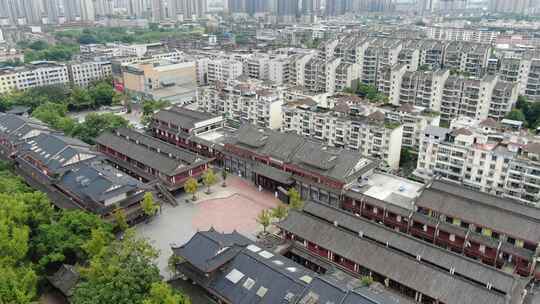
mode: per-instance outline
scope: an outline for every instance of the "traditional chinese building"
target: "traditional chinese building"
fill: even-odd
[[[163,184],[170,191],[175,191],[183,187],[186,180],[191,177],[198,179],[208,167],[211,159],[197,154],[185,149],[172,145],[160,140],[133,130],[126,128],[120,128],[113,132],[105,133],[98,137],[96,141],[97,150],[108,156],[112,162],[122,170],[135,177],[146,182],[157,180]]]
[[[354,274],[369,275],[389,288],[420,303],[473,304],[486,303],[522,303],[529,278],[524,278],[512,273],[508,273],[427,242],[377,223],[324,204],[308,202],[302,212],[292,211],[286,219],[278,224],[284,239],[291,240],[293,247],[299,247]]]
[[[322,275],[314,272],[275,252],[261,247],[236,232],[228,234],[221,233],[211,230],[198,232],[185,244],[179,247],[172,247],[173,254],[183,260],[177,265],[177,270],[205,290],[219,303],[272,304],[280,303],[285,304],[336,303],[351,304],[398,304],[387,292],[375,291],[362,285],[361,281],[347,275],[342,272]]]
[[[140,205],[144,195],[148,190],[142,183],[123,173],[106,163],[102,155],[92,150],[90,146],[76,139],[53,133],[41,133],[23,144],[19,145],[14,159],[15,171],[20,175],[34,188],[47,194],[55,206],[62,209],[82,209],[99,215],[105,218],[112,218],[112,213],[118,209],[124,209],[129,221],[134,221],[143,216]]]
[[[378,164],[376,161],[363,157],[357,152],[338,148],[329,147],[317,141],[311,140],[293,133],[284,133],[268,129],[259,129],[250,125],[244,125],[224,143],[224,166],[233,172],[251,179],[257,184],[273,190],[282,187],[290,187],[294,185],[299,191],[304,199],[314,199],[337,205],[341,198],[342,190],[349,184],[371,174]]]

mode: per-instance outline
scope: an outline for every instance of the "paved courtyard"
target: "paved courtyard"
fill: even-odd
[[[160,256],[158,260],[158,265],[162,274],[166,279],[170,279],[170,273],[167,268],[167,261],[172,253],[170,248],[171,244],[180,245],[186,242],[199,230],[206,230],[213,226],[217,231],[228,232],[236,230],[250,238],[255,238],[257,232],[261,231],[262,227],[256,222],[256,217],[262,210],[275,207],[279,202],[271,192],[259,192],[252,183],[235,176],[228,176],[227,181],[227,187],[222,187],[220,182],[213,186],[211,194],[205,194],[206,189],[199,189],[198,200],[194,202],[189,201],[187,195],[182,194],[177,197],[179,205],[175,207],[167,204],[163,205],[162,213],[148,223],[141,223],[136,228],[139,235],[148,239],[154,246],[160,250]]]

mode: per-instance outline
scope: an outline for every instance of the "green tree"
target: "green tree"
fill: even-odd
[[[204,185],[207,187],[207,193],[211,193],[211,186],[215,184],[217,182],[217,178],[214,172],[211,168],[209,168],[204,172],[203,177],[203,181]]]
[[[152,284],[149,296],[144,300],[143,299],[143,304],[192,304],[188,297],[173,290],[170,286],[163,282],[157,282]]]
[[[106,247],[102,253],[91,257],[88,266],[80,269],[81,281],[74,291],[73,304],[113,303],[118,304],[142,304],[145,299],[150,296],[152,285],[161,281],[159,270],[154,262],[159,253],[145,240],[137,238],[132,230],[127,230],[122,240],[114,240]]]
[[[527,122],[526,118],[524,114],[521,110],[517,109],[514,109],[506,115],[506,118],[509,119],[518,121]]]
[[[290,188],[288,192],[289,202],[290,209],[291,208],[296,210],[300,210],[303,208],[304,204],[299,192],[294,188]]]
[[[184,191],[189,194],[192,194],[192,200],[194,201],[197,199],[196,194],[196,193],[198,189],[198,183],[196,179],[192,177],[191,177],[185,182],[184,187]]]
[[[30,188],[23,182],[21,178],[14,176],[8,172],[3,169],[0,173],[0,193],[5,194],[16,194],[24,192],[30,192]],[[0,162],[3,167],[8,163]]]
[[[37,107],[32,113],[32,116],[37,119],[51,126],[52,128],[61,130],[59,127],[63,121],[63,118],[65,118],[68,110],[66,104],[62,104],[47,102]]]
[[[156,111],[163,109],[170,106],[170,102],[165,100],[144,100],[143,103],[142,123],[145,125],[149,125],[153,116]]]
[[[72,91],[69,101],[68,105],[70,109],[77,110],[81,110],[95,107],[95,104],[93,99],[88,90],[77,87],[75,87]]]
[[[159,208],[155,203],[154,200],[153,194],[150,192],[146,192],[142,201],[141,202],[141,207],[145,215],[149,217],[153,217],[157,212]]]
[[[111,231],[111,227],[96,215],[84,211],[77,210],[73,211],[63,211],[59,219],[49,224],[44,224],[39,226],[34,240],[36,253],[40,256],[39,263],[41,266],[46,268],[55,266],[62,263],[73,264],[79,261],[84,260],[88,257],[83,245],[92,237],[92,232],[97,229],[105,231]]]
[[[280,203],[278,206],[272,209],[272,217],[273,217],[281,221],[282,220],[287,217],[288,212],[288,208],[283,204]]]
[[[38,277],[34,271],[29,267],[24,265],[15,267],[4,265],[0,262],[0,303],[7,303],[28,304],[33,303],[37,295],[37,285]]]
[[[97,42],[97,38],[90,34],[85,34],[81,36],[80,36],[78,40],[80,44],[96,44]]]
[[[404,147],[401,151],[400,158],[400,165],[403,166],[411,166],[412,163],[416,164],[417,158],[409,149],[405,148]]]
[[[271,223],[272,215],[270,211],[268,210],[262,210],[258,215],[256,220],[259,224],[263,226],[263,231],[265,234],[268,227],[269,227]]]
[[[182,258],[179,256],[173,253],[169,258],[167,262],[168,266],[167,264],[168,270],[172,272],[173,278],[177,276],[178,275],[177,266],[179,264],[182,262]]]
[[[369,287],[374,281],[372,277],[370,276],[362,276],[361,278],[361,282],[363,286]]]
[[[124,209],[119,208],[114,211],[113,215],[115,220],[115,230],[122,232],[126,231],[129,227],[127,220],[127,216],[124,210]]]
[[[432,65],[426,64],[422,65],[418,68],[418,71],[430,71],[432,67],[430,66]]]
[[[36,51],[39,51],[47,49],[49,46],[49,45],[46,41],[40,40],[33,42],[28,45],[29,48]]]
[[[114,103],[118,97],[111,83],[110,82],[100,81],[93,86],[88,88],[89,94],[93,100],[94,105],[97,107],[105,105],[110,105]]]
[[[50,203],[42,193],[34,192],[17,177],[5,170],[9,167],[4,163],[0,163],[1,167],[0,172],[0,303],[32,303],[36,297],[36,287],[39,278],[30,259],[34,255],[33,240],[37,227],[49,223],[54,214]]]
[[[224,167],[221,172],[222,182],[222,186],[225,187],[226,187],[226,180],[228,176],[228,172]]]
[[[89,257],[97,256],[103,253],[108,245],[114,238],[110,231],[105,230],[101,228],[91,230],[91,237],[82,247]]]
[[[86,116],[84,122],[76,125],[73,130],[71,135],[77,137],[85,142],[90,144],[94,144],[94,139],[104,132],[111,131],[115,129],[128,126],[129,122],[125,119],[119,116],[115,115],[111,113],[99,114],[95,113],[91,113]]]

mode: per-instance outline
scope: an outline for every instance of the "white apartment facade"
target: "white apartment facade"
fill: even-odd
[[[7,93],[13,90],[24,90],[32,88],[50,85],[63,85],[69,83],[69,74],[67,65],[63,64],[59,64],[52,62],[35,62],[31,64],[21,67],[0,70],[0,93]]]
[[[414,173],[417,177],[427,180],[435,178],[440,178],[460,183],[471,188],[499,196],[513,199],[538,206],[540,201],[540,144],[523,134],[504,132],[494,120],[488,119],[483,121],[475,120],[469,120],[468,127],[458,121],[468,120],[462,118],[453,121],[451,129],[432,127],[426,128],[420,147],[417,168]]]
[[[500,32],[487,30],[475,29],[458,28],[446,27],[426,27],[426,33],[429,39],[434,39],[438,40],[459,41],[464,41],[482,43],[490,44],[494,42],[497,38]]]
[[[429,110],[423,107],[415,106],[409,104],[405,104],[398,107],[390,107],[389,109],[383,108],[387,121],[398,123],[403,126],[402,147],[417,151],[419,150],[420,145],[425,129],[429,126],[439,126],[440,122],[440,114]]]
[[[91,62],[73,62],[68,65],[69,75],[71,83],[77,86],[86,87],[95,81],[99,81],[112,76],[111,61],[93,61]]]
[[[234,60],[222,59],[214,59],[207,62],[208,67],[208,71],[207,78],[209,84],[213,84],[217,81],[226,82],[234,80],[240,76],[243,72],[243,66],[242,62]]]
[[[471,118],[483,120],[483,119],[492,118],[499,121],[503,119],[511,110],[517,101],[518,95],[518,87],[516,83],[512,83],[500,81],[497,76],[488,75],[481,79],[471,79],[460,77],[451,76],[445,82],[442,90],[442,94],[440,110],[441,114],[441,119],[448,122],[459,116],[466,116]]]
[[[282,115],[281,113],[284,100],[282,91],[278,88],[270,88],[262,85],[262,81],[252,80],[244,81],[230,81],[227,83],[221,83],[215,86],[211,86],[199,88],[197,96],[197,105],[199,111],[220,115],[238,125],[245,123],[249,123],[262,128],[280,129],[282,121]]]
[[[438,70],[433,72],[424,72],[420,71],[412,72],[407,71],[403,75],[400,83],[399,90],[391,91],[396,95],[389,95],[390,102],[395,105],[404,104],[411,104],[417,106],[428,108],[434,111],[441,111],[441,102],[444,83],[445,83],[449,76],[449,70]]]
[[[473,76],[479,78],[485,75],[488,67],[488,61],[491,51],[491,45],[466,42],[459,42],[455,41],[449,43],[446,47],[444,57],[443,65],[445,69],[455,70],[466,73],[470,76]]]
[[[291,69],[290,66],[293,61],[286,57],[279,57],[273,59],[269,61],[268,68],[268,79],[273,82],[277,85],[281,85],[289,83],[290,79],[290,73]]]
[[[364,156],[377,158],[382,160],[392,169],[396,171],[399,167],[403,131],[403,126],[396,124],[387,124],[383,113],[378,111],[366,116],[352,116],[338,108],[321,108],[309,103],[301,104],[294,102],[283,107],[283,121],[281,130],[285,132],[292,132],[319,140],[333,147],[341,147],[357,151]]]

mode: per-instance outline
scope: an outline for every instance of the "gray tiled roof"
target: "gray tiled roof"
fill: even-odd
[[[469,189],[460,185],[445,181],[435,180],[431,185],[424,190],[417,200],[416,205],[423,207],[428,208],[448,216],[459,218],[469,223],[472,223],[498,231],[498,232],[508,234],[515,238],[527,240],[536,244],[540,243],[540,209],[522,204],[516,201],[499,197],[481,192]]]
[[[195,127],[195,123],[211,119],[218,116],[208,114],[208,113],[198,111],[190,110],[186,108],[172,107],[173,108],[161,110],[155,114],[154,118],[161,121],[174,124],[183,128],[190,129]]]
[[[258,129],[254,126],[250,125],[243,125],[238,131],[235,137],[229,139],[228,144],[234,145],[253,152],[259,155],[266,156],[288,163],[291,163],[307,171],[341,181],[348,181],[368,170],[370,170],[377,166],[377,162],[363,157],[360,153],[354,151],[329,147],[321,142],[310,140],[294,133],[288,132],[284,133],[268,129]],[[365,160],[365,165],[359,168],[354,167]]]
[[[24,140],[23,136],[24,137],[28,135],[31,131],[36,130],[36,135],[40,132],[49,132],[51,131],[47,125],[39,121],[34,119],[11,114],[0,113],[0,132],[9,138],[13,142],[18,142]]]
[[[320,203],[310,202],[304,206],[304,212],[333,223],[337,222],[339,226],[358,233],[363,231],[364,235],[383,243],[388,243],[390,247],[397,248],[402,251],[410,254],[415,257],[420,256],[424,260],[449,270],[454,267],[456,273],[485,284],[492,283],[494,288],[510,293],[515,279],[513,275],[503,272],[479,262],[446,250],[425,242],[403,233],[397,232],[384,226],[368,220],[360,218],[348,213]]]
[[[64,171],[68,167],[88,159],[95,159],[101,155],[91,150],[89,145],[79,140],[59,134],[52,134],[42,133],[28,142],[23,146],[21,154],[24,155],[28,155],[44,164],[51,172],[59,172]]]
[[[168,143],[164,141],[145,134],[141,133],[129,128],[120,128],[115,130],[115,133],[121,136],[137,143],[144,146],[149,147],[155,150],[160,150],[160,153],[170,155],[176,159],[181,160],[187,163],[192,164],[202,160],[207,160],[207,159],[194,153],[190,151],[176,146]]]
[[[197,233],[191,238],[189,242],[182,246],[177,248],[173,248],[174,254],[184,257],[193,265],[199,269],[205,271],[211,270],[210,269],[208,261],[213,259],[218,253],[222,249],[226,247],[231,247],[235,245],[244,246],[251,243],[251,241],[238,233],[236,231],[229,234],[223,234],[211,229],[212,230]]]
[[[168,176],[173,176],[190,168],[196,165],[204,163],[208,161],[206,158],[198,156],[193,158],[193,153],[188,152],[176,147],[163,143],[159,143],[168,146],[166,147],[173,149],[179,153],[182,152],[181,158],[175,158],[179,155],[177,153],[169,155],[155,150],[160,146],[145,146],[142,142],[138,144],[134,141],[125,137],[112,133],[105,133],[96,138],[96,143],[103,145],[121,153],[138,162],[156,170]]]
[[[280,304],[311,303],[306,301],[310,295],[314,295],[319,299],[318,303],[391,304],[397,304],[382,293],[377,296],[363,288],[355,288],[361,284],[358,280],[354,280],[356,284],[345,285],[336,281],[332,276],[321,276],[285,257],[257,246],[237,233],[223,234],[211,230],[206,232],[198,232],[184,245],[178,248],[172,247],[174,254],[182,257],[190,264],[194,266],[200,271],[210,271],[211,275],[205,276],[205,282],[198,282],[232,303],[253,304]],[[218,258],[222,263],[217,267],[209,268],[207,261]],[[239,274],[237,283],[233,282],[226,277],[235,270]]]
[[[267,155],[281,161],[285,162],[290,161],[291,157],[304,141],[304,140],[301,136],[291,133],[280,133],[280,132],[267,129],[258,129],[254,126],[246,124],[239,129],[236,136],[233,140],[233,144],[238,144],[254,151],[258,153],[258,154]]]
[[[91,200],[98,203],[101,203],[108,199],[139,189],[142,185],[139,181],[125,174],[111,166],[100,162],[82,164],[63,175],[59,184],[65,189],[76,195],[84,202]]]
[[[292,211],[286,219],[278,224],[280,228],[295,234],[324,248],[328,248],[337,254],[367,268],[404,285],[445,303],[474,304],[508,304],[506,296],[493,290],[489,290],[485,286],[465,280],[446,271],[406,255],[395,250],[345,231],[333,225],[307,215]],[[520,293],[524,285],[518,282],[512,288],[512,296]]]
[[[70,265],[65,265],[65,264],[60,267],[60,269],[51,276],[47,278],[52,285],[62,292],[65,296],[70,297],[72,296],[75,288],[80,278],[80,274],[76,271],[74,266]]]

